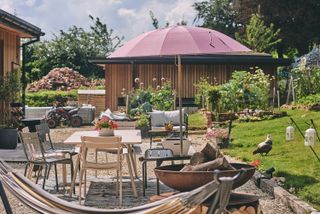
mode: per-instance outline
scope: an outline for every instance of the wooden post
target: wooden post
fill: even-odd
[[[126,115],[128,115],[128,109],[129,105],[128,107],[129,103],[129,95],[126,95]]]
[[[291,86],[292,92],[293,102],[295,102],[295,96],[294,85],[294,81],[292,75],[291,77],[291,81],[292,85]]]
[[[278,109],[280,112],[280,94],[278,89],[277,91],[278,105]]]
[[[275,91],[275,87],[273,87],[273,99],[272,106],[274,110],[275,102],[275,98],[276,94]]]
[[[183,116],[182,113],[182,72],[181,57],[182,56],[178,55],[178,87],[179,105],[179,112],[180,132],[180,156],[184,155],[183,154],[183,138],[182,121]]]
[[[176,108],[176,96],[177,98],[176,93],[175,91],[173,95],[174,95],[173,108],[174,111]]]

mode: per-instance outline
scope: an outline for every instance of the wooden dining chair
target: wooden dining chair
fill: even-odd
[[[80,158],[81,162],[80,176],[79,189],[79,202],[81,205],[82,187],[82,181],[84,176],[84,195],[86,195],[86,172],[88,169],[95,170],[106,170],[115,169],[117,173],[116,191],[116,195],[119,196],[119,204],[121,207],[122,201],[122,167],[123,155],[127,154],[125,153],[121,143],[121,137],[116,136],[108,137],[96,137],[82,136],[81,139],[82,143],[81,148]],[[88,159],[88,152],[89,148],[91,150],[109,152],[117,155],[116,160],[105,162],[107,163],[96,162]]]
[[[44,166],[45,170],[42,188],[45,188],[45,183],[48,173],[49,168],[54,164],[55,171],[56,189],[58,190],[57,164],[70,164],[71,176],[72,178],[73,174],[73,162],[71,157],[65,157],[64,155],[55,153],[46,153],[42,143],[37,132],[31,132],[27,133],[19,132],[19,139],[23,146],[29,168],[27,174],[27,176],[30,180],[34,166],[38,166],[42,167],[39,170],[37,180],[38,181],[40,170]]]

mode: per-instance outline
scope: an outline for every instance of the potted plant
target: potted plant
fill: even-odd
[[[146,138],[148,136],[149,124],[149,116],[146,114],[140,114],[138,117],[137,121],[136,122],[136,129],[140,129],[141,131],[141,136],[142,138]]]
[[[8,72],[5,76],[0,76],[0,112],[2,116],[0,119],[0,137],[1,141],[0,145],[0,149],[14,149],[17,147],[18,137],[18,132],[17,127],[18,129],[19,123],[11,114],[10,107],[10,103],[14,101],[18,97],[20,90],[20,85],[19,76],[17,71]]]
[[[99,130],[99,135],[102,136],[113,136],[114,134],[114,129],[117,129],[118,127],[118,125],[107,116],[102,116],[95,124],[96,130]]]

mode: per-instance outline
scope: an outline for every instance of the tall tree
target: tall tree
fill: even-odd
[[[113,30],[107,28],[106,24],[103,24],[100,19],[89,16],[93,23],[90,27],[90,31],[86,31],[82,28],[75,26],[70,27],[67,31],[61,30],[58,35],[54,34],[54,38],[50,41],[45,41],[37,43],[27,49],[27,65],[28,77],[30,81],[36,80],[47,74],[52,69],[58,67],[69,67],[80,72],[83,75],[88,76],[103,77],[104,73],[102,68],[89,62],[88,59],[101,55],[105,56],[109,54],[119,46],[123,38],[117,36],[113,36]]]
[[[250,18],[250,15],[257,12],[260,4],[261,9],[261,13],[266,24],[269,25],[273,22],[275,29],[281,29],[279,36],[283,41],[277,45],[277,50],[280,57],[291,48],[296,48],[299,52],[299,54],[303,54],[309,51],[313,44],[320,42],[320,0],[289,0],[291,1],[283,0],[237,0],[236,8],[238,12],[238,18],[240,22],[247,23]]]
[[[276,49],[276,45],[280,43],[282,41],[281,40],[278,35],[279,35],[280,29],[275,30],[273,25],[272,23],[268,26],[266,26],[260,13],[256,13],[258,14],[253,14],[248,25],[245,26],[245,30],[243,36],[238,33],[235,34],[237,40],[251,48],[253,50],[257,52],[261,52],[270,53]]]
[[[194,21],[195,22],[199,21],[203,21],[202,27],[207,27],[219,31],[234,38],[235,34],[243,24],[237,20],[237,12],[235,9],[233,0],[210,0],[208,1],[197,2],[193,4],[194,9],[197,11],[197,15]]]

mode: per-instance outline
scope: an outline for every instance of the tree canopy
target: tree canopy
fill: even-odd
[[[282,41],[281,40],[278,35],[279,35],[280,29],[275,30],[273,25],[272,23],[268,26],[266,26],[260,13],[256,13],[258,14],[253,14],[248,25],[245,26],[245,31],[243,35],[238,34],[237,32],[235,36],[237,40],[251,48],[253,50],[257,52],[261,52],[270,53],[276,49],[276,45],[280,43]]]
[[[46,41],[40,42],[28,47],[26,55],[26,69],[28,73],[28,77],[30,81],[36,80],[47,74],[51,69],[58,67],[68,67],[78,71],[85,76],[98,77],[103,77],[104,73],[102,68],[89,62],[88,59],[101,55],[105,56],[111,53],[120,45],[123,38],[113,35],[113,29],[108,29],[107,25],[102,23],[99,18],[95,18],[90,15],[89,17],[93,23],[90,27],[89,32],[80,27],[74,26],[71,27],[66,31],[61,30],[58,35],[54,34],[54,38],[50,41]]]
[[[221,32],[232,37],[234,37],[235,34],[243,24],[237,20],[237,11],[234,7],[234,0],[210,0],[208,1],[197,2],[193,4],[194,9],[198,12],[194,22],[201,20],[203,21],[202,27],[210,28]]]
[[[296,49],[300,55],[309,51],[313,45],[320,42],[320,0],[255,0],[209,0],[205,1],[194,3],[193,7],[197,12],[196,21],[202,20],[201,26],[211,28],[219,31],[235,38],[235,33],[239,32],[240,34],[244,33],[244,26],[249,24],[252,14],[257,14],[260,7],[262,19],[266,26],[274,25],[274,29],[280,29],[278,36],[282,41],[277,44],[276,47],[279,57],[281,57],[292,49]]]

